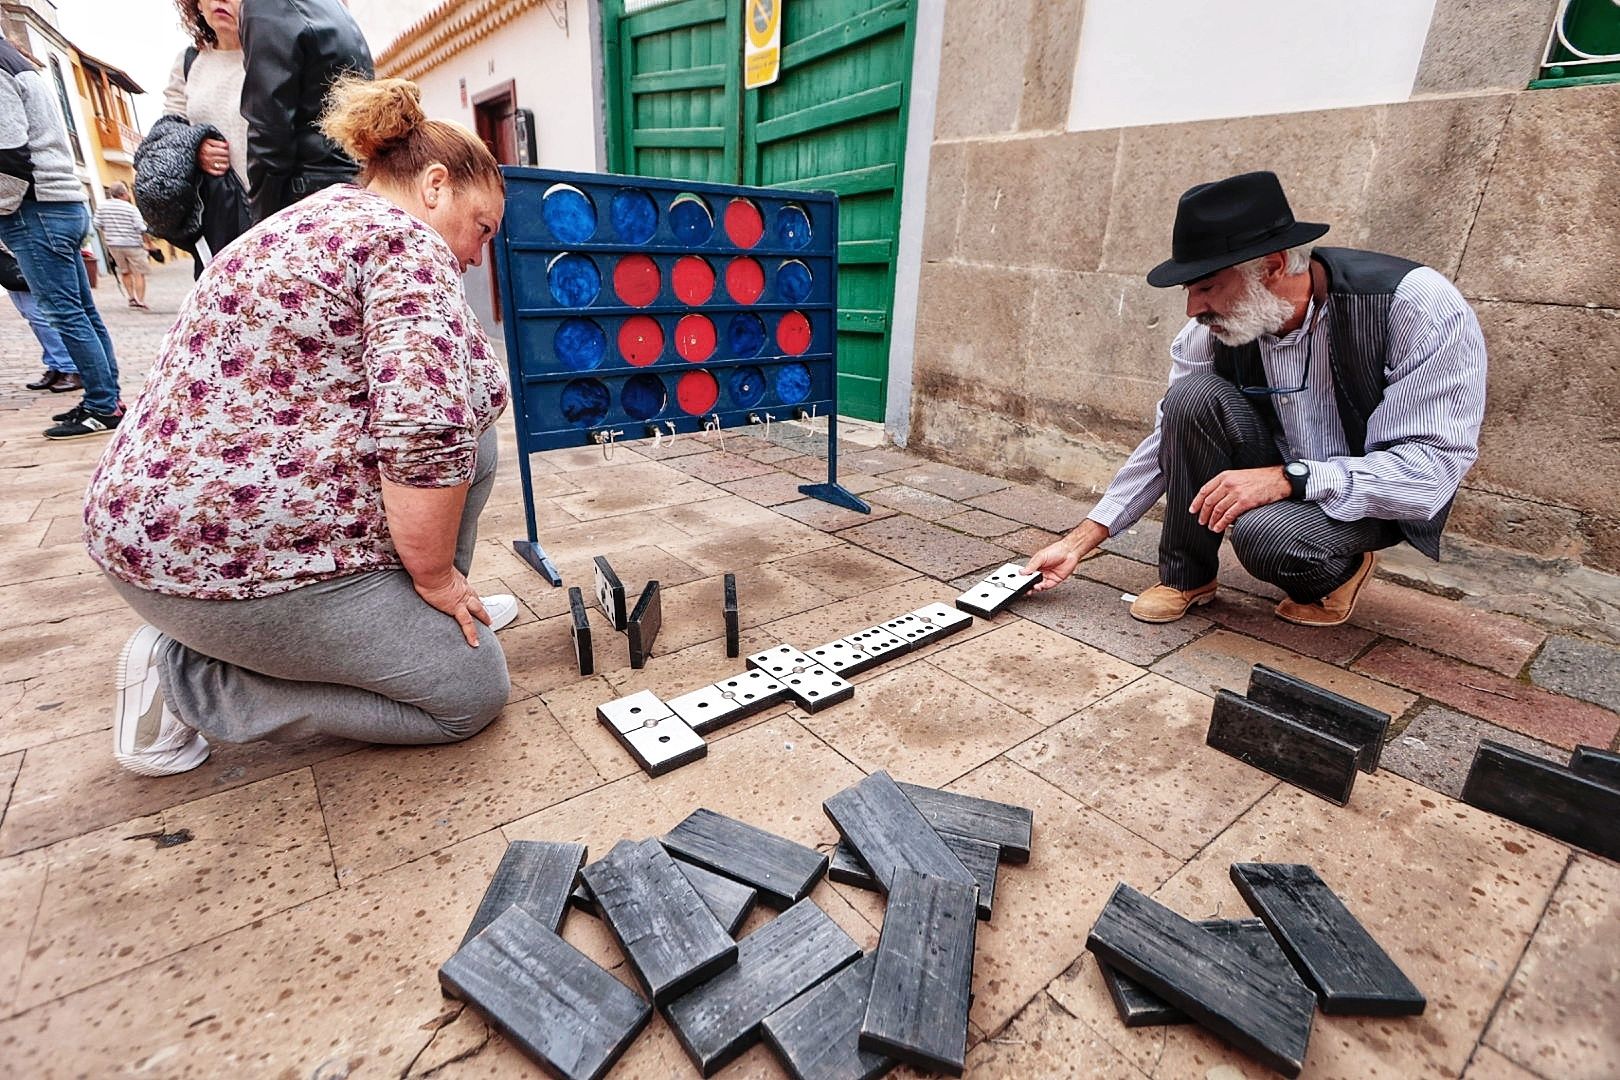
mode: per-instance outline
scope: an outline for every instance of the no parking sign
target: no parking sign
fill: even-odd
[[[745,6],[744,89],[753,89],[772,84],[778,80],[780,72],[781,9],[785,0],[742,0]]]

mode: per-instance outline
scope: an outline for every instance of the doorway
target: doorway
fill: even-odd
[[[475,131],[500,165],[519,165],[514,119],[516,108],[514,79],[482,93],[473,98]],[[492,321],[498,325],[502,320],[500,293],[492,249],[486,246],[485,263],[487,269],[489,302]]]

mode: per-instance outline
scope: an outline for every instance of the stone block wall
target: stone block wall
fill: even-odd
[[[1440,0],[1414,100],[1389,105],[1072,133],[1063,130],[1083,0],[952,0],[947,8],[935,137],[929,171],[909,444],[932,456],[1023,480],[1045,481],[1078,497],[1099,492],[1149,425],[1168,370],[1168,345],[1185,321],[1182,291],[1150,289],[1142,275],[1167,255],[1176,199],[1191,184],[1254,168],[1277,171],[1300,218],[1332,223],[1324,243],[1380,250],[1427,262],[1453,279],[1478,310],[1490,353],[1488,410],[1477,463],[1454,508],[1452,532],[1528,552],[1620,571],[1620,248],[1620,85],[1537,91],[1501,89],[1529,81],[1547,25],[1534,15],[1547,5],[1521,0],[1515,34],[1498,33],[1502,4]],[[1481,51],[1471,66],[1459,38],[1471,26]]]

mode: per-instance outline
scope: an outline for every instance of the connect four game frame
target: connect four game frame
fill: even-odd
[[[516,427],[527,539],[514,541],[514,550],[555,586],[562,578],[539,544],[529,456],[538,451],[811,417],[826,417],[828,481],[799,487],[803,494],[865,513],[870,507],[837,483],[837,377],[836,370],[838,205],[836,195],[631,176],[577,173],[508,166],[506,213],[494,247]]]

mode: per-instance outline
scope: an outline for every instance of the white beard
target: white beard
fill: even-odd
[[[1247,344],[1266,334],[1275,334],[1295,315],[1294,304],[1272,292],[1261,283],[1259,266],[1244,270],[1246,283],[1244,293],[1231,306],[1226,314],[1219,316],[1199,316],[1199,321],[1210,328],[1213,336],[1228,348]],[[1221,329],[1216,329],[1211,323],[1218,323]]]

